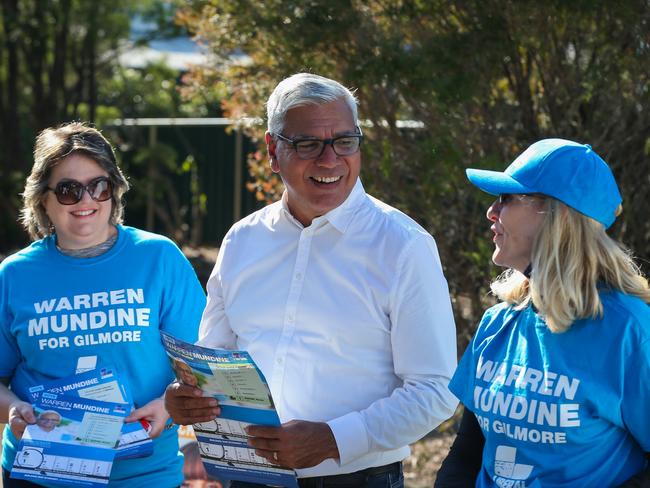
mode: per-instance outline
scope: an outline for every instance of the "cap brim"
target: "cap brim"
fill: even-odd
[[[471,183],[472,183],[484,192],[494,195],[520,193],[535,193],[534,191],[523,185],[505,173],[501,172],[487,170],[473,169],[466,169],[466,174]]]

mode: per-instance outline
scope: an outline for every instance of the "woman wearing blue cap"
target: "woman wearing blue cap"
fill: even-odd
[[[625,250],[605,232],[620,212],[621,196],[609,167],[589,146],[560,139],[546,139],[533,144],[503,172],[467,169],[469,180],[485,192],[499,196],[486,212],[494,235],[494,263],[507,269],[492,285],[492,290],[502,302],[486,311],[449,387],[466,407],[458,436],[438,475],[435,487],[569,487],[650,486],[647,454],[650,450],[650,292],[647,282]]]

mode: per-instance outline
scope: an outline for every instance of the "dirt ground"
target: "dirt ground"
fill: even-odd
[[[455,437],[453,433],[433,433],[412,446],[412,454],[404,462],[405,484],[405,488],[430,488],[432,487],[439,469],[443,460],[444,460]]]

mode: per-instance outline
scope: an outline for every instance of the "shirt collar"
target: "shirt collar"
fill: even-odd
[[[311,224],[318,228],[322,222],[327,221],[341,233],[345,233],[356,211],[365,198],[366,194],[362,184],[358,177],[352,190],[344,202],[340,205],[322,216],[316,218]],[[287,194],[285,189],[279,205],[274,213],[273,222],[276,223],[283,213],[288,220],[303,229],[302,224],[291,214],[287,202]]]
[[[357,180],[351,192],[343,203],[318,219],[327,220],[330,224],[340,232],[345,233],[356,211],[364,200],[366,195],[364,188],[359,178]]]
[[[304,226],[292,215],[288,206],[287,198],[287,192],[285,188],[280,201],[280,206],[278,210],[277,215],[276,221],[283,215],[290,222],[302,229]]]

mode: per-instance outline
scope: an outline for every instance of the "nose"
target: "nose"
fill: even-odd
[[[321,154],[316,161],[318,165],[325,166],[333,166],[337,164],[337,159],[338,157],[333,148],[332,142],[324,145],[323,150]]]
[[[486,214],[487,219],[493,222],[497,221],[500,213],[501,207],[497,198],[488,208]]]
[[[91,198],[90,190],[86,187],[82,189],[82,193],[81,197],[80,202],[93,201],[92,196]]]

